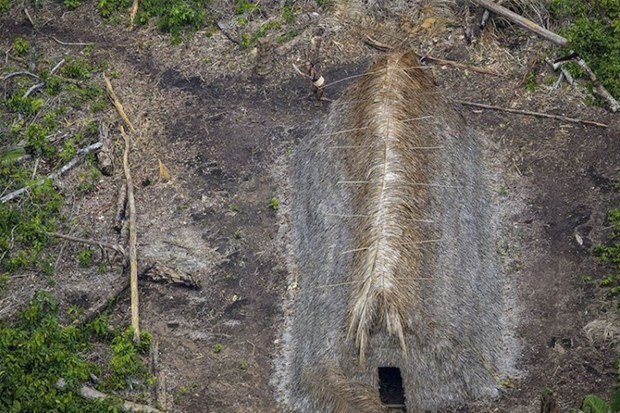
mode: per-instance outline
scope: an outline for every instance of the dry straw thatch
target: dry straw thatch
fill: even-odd
[[[445,103],[434,83],[412,54],[394,52],[379,60],[333,104],[328,119],[301,143],[292,161],[292,251],[300,276],[300,290],[296,298],[289,331],[285,334],[287,401],[298,412],[378,411],[378,367],[396,367],[401,370],[408,411],[436,410],[474,399],[497,395],[498,380],[510,363],[511,356],[503,352],[504,340],[502,320],[504,286],[496,264],[494,214],[486,176],[483,140],[466,127],[461,117]]]

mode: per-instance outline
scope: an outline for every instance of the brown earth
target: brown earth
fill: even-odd
[[[46,24],[36,33],[18,10],[0,21],[0,47],[6,49],[18,34],[32,39],[51,67],[64,56],[79,56],[84,47],[60,45],[48,36],[70,42],[94,42],[92,60],[109,62],[106,72],[139,131],[131,156],[137,198],[139,258],[154,258],[197,275],[204,287],[198,291],[140,282],[140,323],[160,341],[160,364],[167,383],[170,412],[280,412],[270,380],[284,314],[281,308],[289,284],[285,235],[279,228],[286,225],[287,161],[296,144],[329,109],[328,103],[319,108],[309,98],[309,84],[292,73],[290,63],[302,64],[309,37],[317,22],[305,29],[297,42],[282,46],[275,55],[272,74],[263,80],[253,76],[253,52],[242,50],[219,32],[208,38],[204,32],[177,46],[153,29],[114,27],[101,20],[91,4],[69,13],[54,5],[39,12],[35,19]],[[617,337],[607,334],[615,323],[612,306],[596,283],[582,281],[582,275],[598,276],[610,270],[594,260],[587,247],[610,237],[605,212],[619,205],[620,196],[611,184],[620,170],[619,118],[600,108],[584,106],[582,90],[566,86],[556,90],[542,84],[534,92],[527,92],[522,81],[533,58],[548,49],[542,41],[512,30],[487,36],[466,48],[460,27],[419,34],[413,50],[431,51],[434,56],[489,65],[507,76],[496,77],[436,66],[432,69],[442,90],[452,98],[591,119],[610,124],[607,129],[505,113],[458,108],[471,126],[487,135],[496,144],[498,181],[505,229],[504,243],[500,247],[516,286],[515,333],[520,342],[519,375],[504,383],[505,392],[500,401],[463,407],[460,411],[537,412],[539,395],[546,386],[556,391],[562,411],[578,406],[585,393],[609,394],[614,382]],[[118,164],[113,177],[103,177],[94,191],[81,198],[67,194],[68,208],[76,223],[73,234],[114,242],[119,235],[112,229],[118,188],[125,179]],[[324,29],[323,63],[328,83],[361,73],[377,51],[365,47],[359,28],[325,16],[318,22]],[[76,264],[77,245],[65,244],[52,288],[67,306],[77,303],[85,307],[102,298],[117,274],[80,269]],[[49,285],[47,279],[31,272],[10,284],[16,302]],[[116,307],[117,322],[129,322],[129,299],[125,296]],[[171,169],[172,178],[168,183],[158,179],[158,159]],[[336,99],[349,82],[344,81],[327,88],[327,97]],[[118,124],[118,117],[111,106],[99,120]],[[555,75],[541,65],[537,67],[539,81]],[[79,169],[64,178],[70,185]],[[271,208],[274,195],[282,208]],[[117,155],[123,146],[118,135]]]

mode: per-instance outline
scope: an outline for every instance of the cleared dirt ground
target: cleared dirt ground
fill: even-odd
[[[325,14],[305,28],[294,42],[276,47],[272,73],[262,80],[253,75],[254,51],[242,50],[219,32],[208,38],[203,31],[177,46],[153,29],[132,29],[103,22],[92,5],[86,4],[71,13],[53,5],[39,12],[35,19],[46,23],[35,33],[23,14],[17,11],[0,19],[0,46],[4,51],[18,35],[29,37],[47,55],[51,65],[65,56],[78,56],[84,47],[58,44],[50,36],[66,42],[93,42],[93,59],[108,61],[114,87],[139,131],[131,157],[137,199],[139,258],[154,258],[197,275],[203,287],[199,292],[146,282],[140,284],[141,324],[160,340],[160,364],[168,387],[170,412],[280,412],[270,380],[278,351],[283,314],[282,303],[289,293],[286,241],[287,162],[296,145],[329,110],[329,103],[318,108],[310,98],[309,83],[292,72],[291,63],[303,63],[311,32],[320,26],[325,30],[322,50],[324,74],[328,84],[363,72],[377,51],[364,45],[364,33],[394,32],[394,25],[367,27],[347,23],[310,5],[306,8]],[[594,120],[610,125],[603,128],[498,112],[475,110],[454,104],[472,126],[493,141],[497,152],[497,189],[503,211],[504,241],[498,248],[515,283],[517,300],[511,315],[515,320],[520,354],[517,366],[521,373],[504,384],[505,392],[499,401],[460,408],[461,412],[538,412],[538,396],[546,386],[556,391],[562,412],[578,405],[585,393],[610,394],[614,381],[618,319],[602,288],[583,281],[583,275],[603,275],[607,270],[592,257],[588,247],[610,237],[606,212],[620,204],[620,195],[611,183],[620,171],[620,122],[603,108],[585,106],[581,91],[565,85],[555,91],[542,83],[534,92],[526,92],[523,81],[532,59],[549,45],[513,28],[484,37],[471,46],[466,46],[460,26],[421,32],[404,47],[442,57],[490,67],[505,75],[497,77],[435,65],[432,69],[446,97]],[[117,166],[113,177],[105,177],[87,197],[75,200],[67,194],[76,224],[74,234],[114,242],[117,234],[112,230],[118,189],[124,179],[120,168],[121,140],[117,133]],[[67,306],[76,303],[86,307],[102,297],[117,274],[80,270],[74,261],[78,246],[66,244],[53,289]],[[9,286],[17,301],[48,285],[45,278],[29,272]],[[123,298],[116,308],[117,321],[129,322],[129,297]],[[336,99],[349,82],[343,81],[326,88],[327,98]],[[158,158],[172,171],[169,183],[158,179]],[[118,117],[111,105],[100,120],[118,124]],[[541,65],[537,80],[555,75]],[[275,195],[280,205],[277,211],[270,206]],[[221,353],[212,351],[215,344],[222,344]],[[267,12],[277,5],[265,4]]]

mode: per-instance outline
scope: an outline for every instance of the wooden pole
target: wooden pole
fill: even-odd
[[[130,170],[128,157],[130,149],[130,140],[121,124],[120,130],[125,142],[125,149],[123,159],[123,163],[127,184],[127,198],[129,213],[129,252],[130,274],[131,304],[131,311],[132,325],[134,332],[134,342],[139,343],[140,338],[138,305],[139,301],[138,292],[137,258],[136,247],[137,242],[136,221],[136,214],[133,183]]]
[[[505,18],[526,29],[534,32],[545,39],[550,41],[563,47],[567,46],[569,40],[542,27],[533,22],[490,0],[470,0],[473,2]]]

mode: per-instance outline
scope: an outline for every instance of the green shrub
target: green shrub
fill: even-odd
[[[67,63],[66,63],[63,69],[63,74],[69,78],[85,80],[91,78],[91,73],[90,69],[88,65],[84,59],[76,59]]]
[[[26,38],[22,37],[17,37],[13,42],[13,48],[18,55],[20,56],[24,56],[28,54],[30,50],[31,47],[29,42]]]
[[[39,412],[96,413],[104,411],[118,411],[119,401],[106,401],[90,402],[78,396],[76,388],[87,380],[91,374],[100,374],[100,368],[83,360],[79,355],[88,349],[88,336],[85,329],[80,329],[72,326],[64,327],[59,324],[57,302],[48,292],[39,292],[22,312],[19,321],[12,325],[0,322],[0,412]],[[60,391],[55,385],[61,377],[66,381],[67,387]]]
[[[80,6],[81,4],[81,0],[64,0],[63,2],[64,6],[71,10],[72,10]]]
[[[120,398],[94,402],[82,399],[75,390],[93,375],[104,378],[96,388],[109,393],[127,389],[129,379],[134,383],[151,383],[146,366],[138,356],[148,352],[151,336],[146,332],[141,332],[139,345],[133,344],[133,330],[110,330],[105,316],[97,318],[94,322],[83,327],[70,326],[64,327],[59,324],[58,307],[55,298],[47,292],[38,292],[21,313],[20,320],[13,324],[0,323],[0,412],[55,412],[78,413],[120,412]],[[106,366],[100,366],[84,361],[83,356],[90,351],[92,340],[102,340],[110,345],[110,363]],[[68,385],[62,390],[57,389],[56,384],[61,377]],[[80,309],[70,307],[70,313],[74,318],[80,316]]]
[[[4,13],[8,11],[9,9],[10,4],[9,0],[0,0],[0,13]]]

